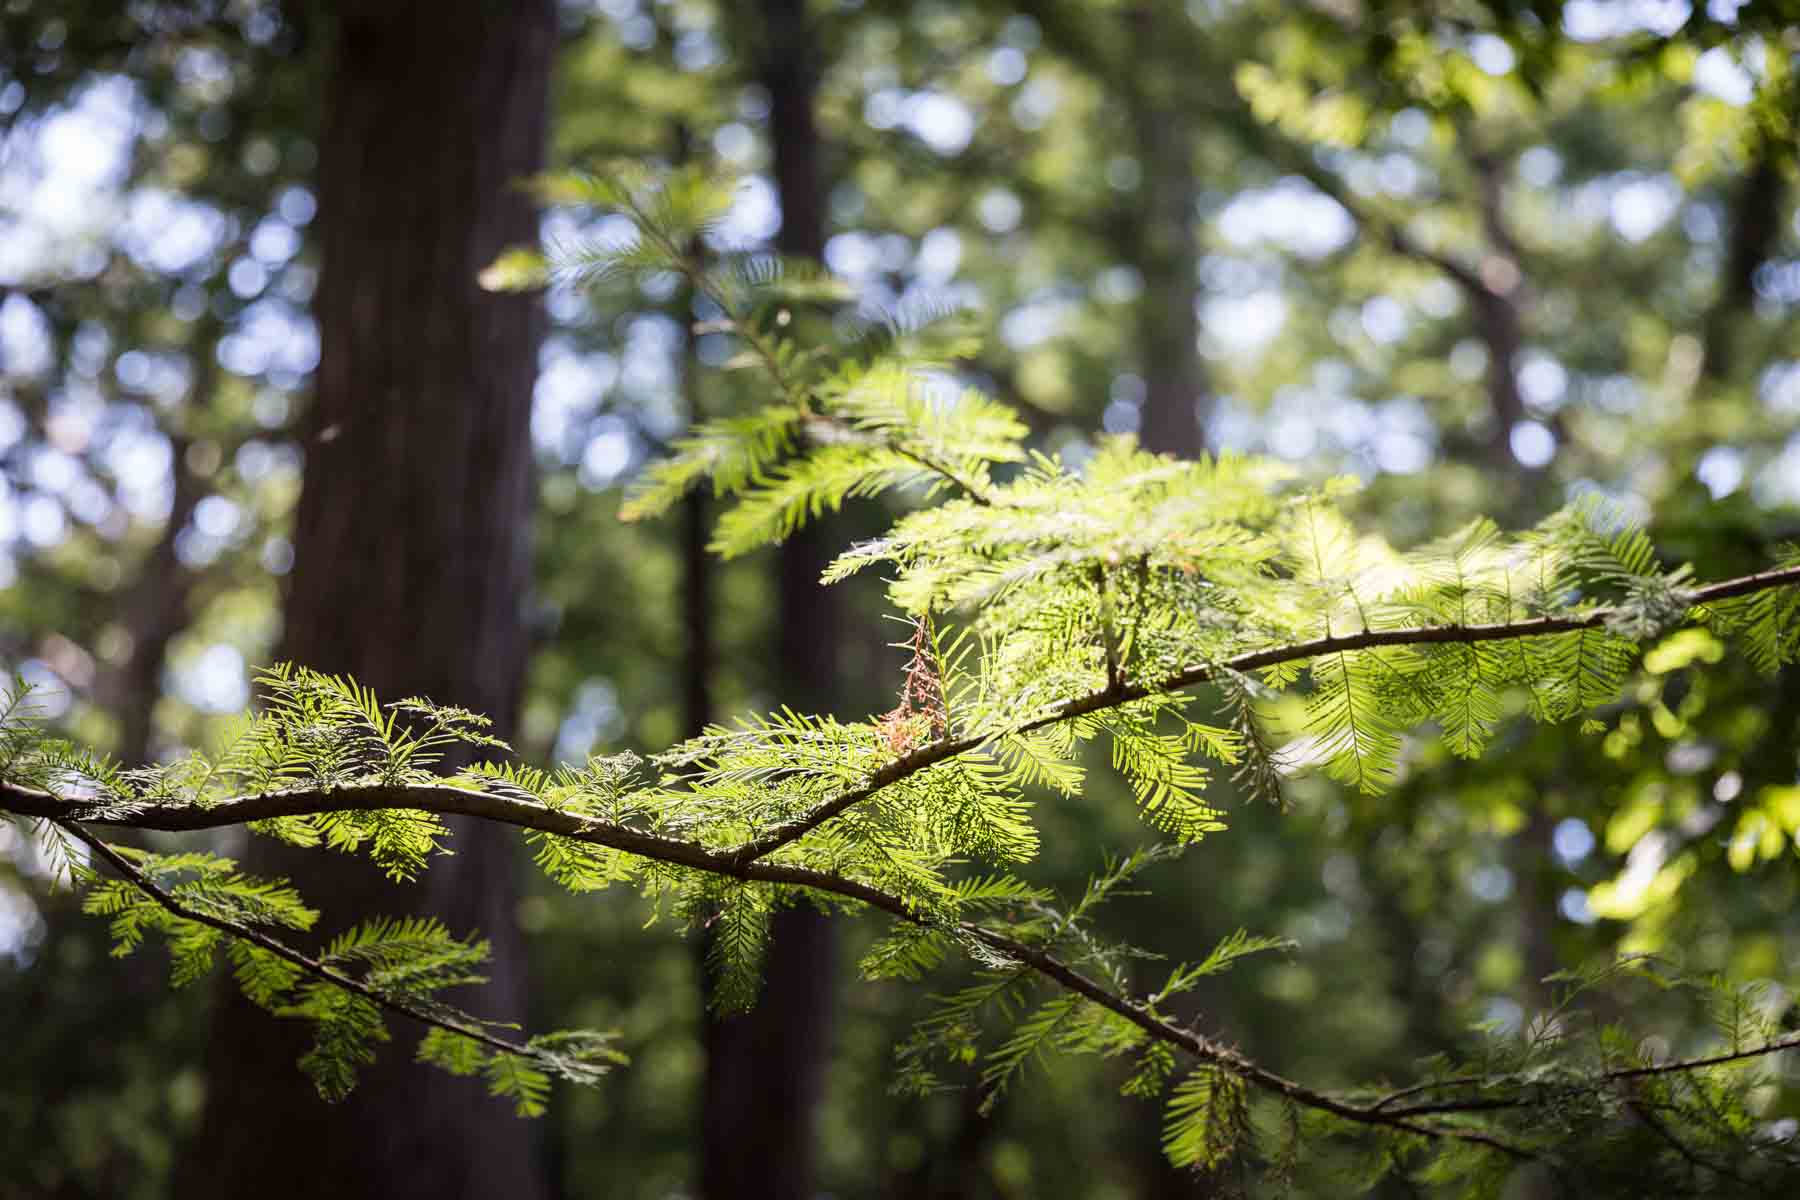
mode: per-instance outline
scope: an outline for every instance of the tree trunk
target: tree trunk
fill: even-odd
[[[1130,257],[1145,282],[1137,316],[1139,367],[1145,386],[1139,434],[1144,448],[1189,459],[1197,458],[1205,447],[1204,418],[1209,407],[1205,372],[1198,348],[1199,323],[1196,308],[1199,249],[1194,219],[1196,194],[1194,133],[1177,92],[1185,67],[1168,61],[1167,45],[1176,44],[1163,29],[1164,21],[1187,21],[1179,10],[1147,5],[1131,13],[1138,58],[1126,86],[1140,175],[1139,213]]]
[[[204,493],[204,485],[184,463],[188,439],[173,435],[173,497],[168,519],[121,603],[121,618],[131,642],[125,660],[104,679],[106,701],[119,714],[120,732],[116,752],[122,761],[133,766],[147,764],[154,759],[155,738],[154,708],[162,693],[161,679],[169,645],[186,626],[192,578],[176,554],[176,540]]]
[[[1504,202],[1507,168],[1498,158],[1482,152],[1471,156],[1476,175],[1486,260],[1496,265],[1490,280],[1480,272],[1470,278],[1475,285],[1469,293],[1479,336],[1487,353],[1486,383],[1489,403],[1491,461],[1497,473],[1527,482],[1542,472],[1542,467],[1528,467],[1517,458],[1510,445],[1513,428],[1529,417],[1516,377],[1524,339],[1521,303],[1523,262],[1505,221]],[[1560,423],[1553,415],[1548,423],[1561,441]],[[1525,500],[1529,492],[1522,488],[1516,495]]]
[[[116,751],[122,761],[133,766],[149,764],[156,757],[154,708],[162,693],[161,680],[169,646],[186,627],[194,577],[177,555],[177,541],[206,492],[206,484],[186,462],[193,443],[190,437],[177,433],[171,435],[173,492],[170,511],[164,525],[121,605],[121,617],[131,642],[129,652],[107,681],[108,703],[119,714],[121,730]],[[196,369],[192,403],[198,407],[212,404],[218,381],[216,350],[220,329],[218,319],[210,314],[200,323],[189,352]]]
[[[506,245],[535,240],[532,204],[510,185],[540,168],[556,22],[551,2],[407,1],[340,9],[319,170],[320,281],[315,306],[321,343],[282,655],[325,671],[351,673],[389,699],[417,693],[491,714],[506,737],[519,701],[526,646],[520,603],[529,574],[530,451],[528,418],[540,322],[533,299],[480,292],[475,275]],[[231,990],[214,1020],[208,1101],[199,1138],[184,1164],[182,1194],[200,1197],[536,1198],[547,1194],[532,1130],[481,1085],[409,1063],[414,1028],[402,1028],[348,1102],[327,1107],[293,1065],[304,1048],[304,1032],[252,1008]],[[433,912],[459,935],[477,928],[493,942],[492,983],[460,999],[478,1012],[516,1020],[526,1012],[512,840],[456,823],[455,858],[439,859],[417,887],[392,886],[364,860],[255,843],[248,869],[289,875],[340,924],[379,913]]]
[[[712,689],[715,653],[714,557],[709,548],[713,508],[705,489],[695,489],[684,498],[680,508],[680,547],[682,566],[682,607],[684,631],[683,698],[684,736],[697,737],[716,719]],[[695,427],[708,418],[700,387],[697,339],[691,327],[696,319],[694,288],[684,285],[678,293],[674,317],[683,329],[682,382],[689,424]],[[683,123],[675,131],[675,162],[685,166],[693,162],[691,133]],[[696,236],[688,251],[697,258],[704,254],[704,241]]]
[[[1199,326],[1196,304],[1199,248],[1193,215],[1196,196],[1195,134],[1174,91],[1183,74],[1169,59],[1167,35],[1159,32],[1166,20],[1186,20],[1178,9],[1165,13],[1148,4],[1131,12],[1138,63],[1125,83],[1140,177],[1141,215],[1129,253],[1145,284],[1136,315],[1139,368],[1144,385],[1140,430],[1142,448],[1184,459],[1197,459],[1205,448],[1206,377],[1198,346]],[[1133,1131],[1126,1154],[1133,1166],[1139,1196],[1147,1198],[1199,1197],[1217,1194],[1206,1176],[1170,1165],[1163,1150],[1160,1118],[1140,1100],[1124,1099],[1128,1109],[1125,1127]],[[1209,1024],[1220,1025],[1227,988],[1204,988],[1196,1004]]]
[[[812,910],[796,909],[778,913],[772,923],[763,991],[754,1010],[708,1021],[705,1033],[707,1068],[703,1095],[701,1193],[710,1200],[754,1196],[797,1198],[811,1194],[814,1174],[814,1117],[823,1089],[826,1054],[830,1044],[836,959],[834,935],[827,918]],[[804,0],[764,0],[762,7],[762,79],[771,100],[770,128],[783,220],[776,248],[785,254],[822,259],[825,224],[817,129],[813,110],[816,70]],[[777,694],[798,711],[829,711],[834,700],[840,620],[836,598],[818,582],[831,554],[820,524],[804,528],[781,548],[778,565]]]
[[[1736,366],[1734,353],[1739,325],[1752,313],[1755,297],[1754,274],[1779,240],[1787,188],[1776,147],[1759,143],[1757,158],[1738,186],[1732,207],[1727,259],[1723,267],[1718,295],[1706,318],[1704,333],[1703,378],[1714,385],[1728,380]]]

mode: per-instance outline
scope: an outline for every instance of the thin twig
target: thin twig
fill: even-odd
[[[1636,1099],[1631,1099],[1626,1102],[1629,1109],[1663,1141],[1676,1151],[1678,1155],[1692,1167],[1731,1179],[1737,1183],[1749,1186],[1750,1180],[1728,1167],[1711,1161],[1681,1141],[1656,1114],[1652,1107]]]
[[[756,326],[734,311],[728,297],[698,258],[667,237],[629,194],[625,202],[640,231],[662,250],[694,291],[707,297],[726,317],[720,325],[744,340],[760,360],[764,370],[788,403],[808,422],[822,422],[844,431],[844,423],[827,414],[815,413],[808,402],[806,387],[785,369],[776,347]],[[878,443],[945,479],[974,501],[985,506],[994,503],[991,493],[953,468],[893,439],[877,439]]]
[[[1380,1110],[1409,1097],[1433,1090],[1475,1086],[1485,1086],[1491,1082],[1487,1077],[1469,1076],[1451,1079],[1428,1081],[1392,1092],[1369,1105],[1371,1109]]]
[[[386,1010],[430,1026],[477,1041],[488,1048],[552,1065],[550,1057],[540,1050],[500,1038],[484,1030],[432,1014],[339,971],[250,926],[189,907],[76,821],[53,817],[53,823],[86,845],[90,851],[107,862],[122,878],[178,918],[201,924],[253,945],[341,989],[356,994]]]

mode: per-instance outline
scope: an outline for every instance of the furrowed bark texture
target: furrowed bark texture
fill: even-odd
[[[835,935],[826,917],[808,909],[779,912],[772,923],[762,996],[752,1011],[708,1020],[704,1036],[707,1065],[702,1106],[701,1194],[709,1200],[751,1196],[802,1197],[813,1192],[815,1114],[822,1094],[834,1003]],[[770,134],[783,219],[777,245],[781,253],[823,260],[825,220],[819,137],[813,109],[816,78],[805,0],[763,0],[761,16],[763,42],[762,79],[770,98]],[[830,555],[827,524],[811,523],[779,550],[775,684],[799,711],[832,712],[841,620],[836,596],[818,582]]]
[[[540,323],[533,299],[482,293],[475,276],[505,246],[535,239],[532,203],[510,185],[540,168],[556,22],[550,0],[410,0],[338,9],[318,176],[321,275],[314,305],[321,345],[281,656],[327,671],[349,673],[386,696],[421,694],[495,716],[502,737],[518,704],[527,645],[520,608],[529,570],[529,407]],[[396,1040],[346,1103],[328,1107],[294,1066],[304,1038],[226,989],[214,1024],[207,1108],[179,1190],[192,1197],[536,1198],[547,1195],[532,1130],[475,1080],[454,1080],[409,1062],[413,1030],[396,1026]],[[339,914],[436,913],[458,935],[476,928],[493,941],[492,983],[465,1002],[482,1011],[525,1013],[524,967],[509,839],[458,820],[455,857],[437,863],[419,886],[394,885],[354,857],[300,853],[257,839],[247,869],[291,876],[305,893]]]

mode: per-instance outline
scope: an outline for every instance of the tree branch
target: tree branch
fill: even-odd
[[[1748,1186],[1750,1181],[1725,1165],[1712,1162],[1697,1153],[1680,1140],[1656,1114],[1651,1107],[1635,1099],[1626,1101],[1628,1107],[1639,1120],[1669,1146],[1693,1168],[1710,1172],[1731,1179],[1740,1184]]]
[[[1800,1034],[1794,1034],[1733,1052],[1677,1060],[1645,1066],[1607,1070],[1579,1083],[1545,1085],[1538,1091],[1551,1094],[1594,1090],[1617,1083],[1657,1076],[1682,1073],[1749,1060],[1800,1048]],[[1390,1094],[1368,1107],[1397,1116],[1410,1118],[1522,1108],[1540,1101],[1522,1096],[1478,1098],[1442,1101],[1395,1108],[1389,1106],[1404,1097],[1439,1088],[1461,1087],[1478,1088],[1489,1086],[1491,1081],[1480,1077],[1463,1077],[1451,1080],[1428,1082]]]
[[[654,859],[745,878],[741,871],[893,784],[996,739],[1204,683],[1226,672],[1243,673],[1281,664],[1352,651],[1423,644],[1466,644],[1552,635],[1602,626],[1620,610],[1603,606],[1570,616],[1549,616],[1504,624],[1430,626],[1364,631],[1249,652],[1215,663],[1195,665],[1153,683],[1119,683],[1061,702],[1011,728],[930,742],[885,764],[862,783],[734,849],[718,849],[493,793],[445,785],[362,785],[333,789],[273,792],[200,805],[126,806],[117,817],[108,814],[119,805],[106,802],[68,802],[47,793],[0,780],[0,810],[33,817],[76,820],[165,831],[196,831],[279,817],[332,812],[411,808],[522,825]],[[1800,585],[1800,565],[1756,573],[1687,590],[1690,606],[1697,607],[1784,586]]]
[[[188,909],[77,822],[169,831],[195,831],[275,818],[331,812],[407,809],[476,817],[600,845],[653,860],[741,880],[807,889],[860,902],[916,925],[932,923],[904,897],[849,878],[800,866],[758,861],[887,786],[1009,733],[1021,732],[1204,682],[1227,670],[1239,672],[1336,653],[1404,645],[1473,643],[1550,635],[1600,626],[1620,610],[1602,608],[1511,623],[1370,630],[1248,652],[1222,662],[1191,667],[1151,684],[1114,682],[1102,690],[1063,702],[1007,731],[940,740],[886,764],[863,784],[813,809],[810,813],[736,849],[717,849],[509,796],[447,784],[363,785],[267,793],[204,804],[138,806],[113,800],[67,800],[44,791],[0,780],[0,811],[51,820],[81,840],[169,911],[253,943],[314,975],[357,993],[392,1011],[479,1041],[501,1051],[548,1062],[544,1053],[415,1009],[247,926]],[[1272,1073],[1233,1050],[1158,1016],[1149,1007],[1105,988],[1048,952],[973,922],[957,922],[957,932],[1031,968],[1053,982],[1122,1017],[1158,1040],[1295,1102],[1350,1122],[1478,1144],[1517,1159],[1538,1155],[1473,1127],[1427,1123],[1424,1118],[1525,1106],[1527,1098],[1491,1099],[1389,1108],[1405,1091],[1367,1106],[1348,1102]],[[1800,582],[1800,566],[1776,569],[1689,589],[1685,597],[1692,608]],[[1601,1079],[1613,1081],[1718,1065],[1800,1046],[1800,1034],[1774,1043],[1728,1054],[1610,1072]]]
[[[88,847],[97,856],[104,860],[125,880],[178,918],[204,925],[251,944],[301,969],[307,974],[359,996],[392,1013],[478,1042],[494,1050],[544,1063],[560,1071],[560,1059],[535,1048],[495,1036],[480,1027],[468,1025],[425,1011],[329,966],[248,925],[191,908],[155,882],[114,849],[75,820],[64,817],[51,817],[52,822]],[[5,785],[4,797],[9,806],[15,789]]]
[[[857,444],[883,448],[910,460],[926,470],[938,475],[974,502],[986,506],[996,504],[995,498],[988,489],[965,477],[952,466],[941,462],[894,437],[876,437],[848,426],[840,419],[827,415],[810,414],[802,426],[802,436],[812,445]]]
[[[1621,610],[1604,606],[1569,616],[1549,616],[1505,624],[1431,626],[1365,631],[1244,653],[1217,663],[1195,665],[1152,683],[1113,683],[1096,692],[1055,704],[1046,712],[1009,729],[932,742],[881,767],[865,784],[842,794],[739,848],[735,856],[745,863],[772,853],[892,784],[928,768],[1000,738],[1207,682],[1227,671],[1243,673],[1285,663],[1351,651],[1422,644],[1468,644],[1557,634],[1602,626]],[[1696,607],[1778,587],[1800,584],[1800,566],[1757,573],[1688,590],[1689,606]]]
[[[205,808],[158,806],[133,814],[87,818],[99,823],[161,830],[190,831],[308,813],[410,808],[450,815],[469,815],[617,848],[633,845],[632,853],[743,880],[801,888],[854,900],[916,925],[931,923],[902,897],[848,878],[803,867],[756,862],[743,863],[696,845],[644,834],[515,799],[440,785],[371,786],[246,797]],[[962,921],[956,931],[1020,963],[1062,987],[1128,1020],[1153,1038],[1300,1104],[1357,1124],[1395,1129],[1435,1139],[1445,1138],[1478,1144],[1522,1160],[1536,1155],[1479,1130],[1421,1122],[1413,1114],[1351,1104],[1264,1069],[1240,1053],[1160,1017],[1144,1005],[1106,989],[1050,953],[977,923]],[[36,790],[0,782],[0,810],[47,818],[73,834],[132,883],[176,915],[249,941],[318,977],[363,996],[387,1010],[478,1040],[496,1049],[550,1063],[546,1054],[413,1008],[250,927],[187,908],[78,823],[83,808]]]

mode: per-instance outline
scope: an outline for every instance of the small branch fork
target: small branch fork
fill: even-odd
[[[133,810],[64,798],[0,780],[0,812],[50,820],[76,837],[133,884],[172,912],[253,943],[315,976],[350,990],[391,1011],[478,1041],[506,1053],[542,1060],[543,1053],[404,1004],[254,929],[187,908],[86,828],[82,822],[163,831],[197,831],[280,817],[332,812],[407,809],[468,816],[564,836],[654,860],[749,882],[769,883],[845,897],[915,924],[930,923],[907,899],[856,880],[806,867],[760,861],[886,787],[1001,737],[1202,683],[1227,670],[1240,672],[1331,654],[1389,646],[1472,643],[1542,636],[1602,626],[1617,610],[1598,608],[1577,614],[1492,625],[1461,625],[1366,631],[1240,654],[1222,663],[1193,666],[1152,684],[1119,683],[1056,705],[1003,733],[939,739],[887,763],[861,785],[734,849],[722,849],[587,817],[519,798],[440,784],[368,785],[277,792],[228,799],[207,805],[152,805]],[[1150,1007],[1098,984],[1048,952],[972,922],[958,922],[957,932],[1027,966],[1043,977],[1131,1022],[1155,1039],[1294,1102],[1352,1123],[1477,1144],[1520,1160],[1540,1157],[1481,1129],[1433,1119],[1526,1106],[1529,1098],[1474,1098],[1398,1107],[1399,1100],[1436,1087],[1480,1085],[1478,1079],[1456,1080],[1404,1090],[1368,1105],[1347,1101],[1275,1074],[1232,1049],[1156,1014]],[[1607,1072],[1601,1081],[1618,1081],[1714,1066],[1800,1047],[1800,1034],[1738,1052]],[[1699,606],[1800,582],[1800,566],[1754,574],[1693,589],[1686,594],[1691,606]]]
[[[1371,1111],[1381,1111],[1393,1116],[1408,1118],[1504,1110],[1527,1107],[1537,1101],[1523,1097],[1475,1097],[1463,1100],[1448,1100],[1395,1107],[1400,1100],[1432,1091],[1483,1088],[1492,1082],[1478,1075],[1423,1083],[1390,1093],[1366,1107]],[[1560,1085],[1554,1091],[1592,1090],[1601,1086],[1731,1064],[1800,1048],[1800,1033],[1786,1036],[1733,1052],[1673,1060],[1649,1065],[1610,1070],[1576,1084]]]
[[[742,846],[736,853],[745,862],[766,856],[892,784],[946,760],[976,749],[998,737],[1027,732],[1066,720],[1201,684],[1228,672],[1245,673],[1281,664],[1366,649],[1431,644],[1471,644],[1552,635],[1603,626],[1619,610],[1603,607],[1567,616],[1550,616],[1502,624],[1449,625],[1363,631],[1248,652],[1220,662],[1195,665],[1151,683],[1110,682],[1100,690],[1053,705],[1046,712],[1006,731],[941,740],[925,745],[877,770],[863,786],[847,791]],[[1800,585],[1800,566],[1759,572],[1689,590],[1689,605],[1697,607],[1784,586]]]

